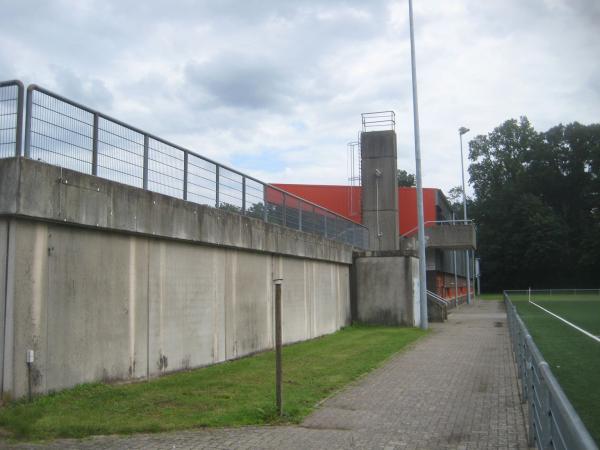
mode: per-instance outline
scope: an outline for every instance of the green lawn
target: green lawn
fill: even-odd
[[[32,403],[18,402],[0,409],[0,428],[15,439],[43,439],[59,437],[81,437],[98,434],[154,432],[199,427],[235,426],[284,422],[298,422],[312,410],[317,403],[353,380],[380,365],[392,355],[425,334],[420,329],[376,326],[351,326],[332,335],[284,347],[283,354],[284,388],[283,392],[285,416],[282,420],[275,415],[274,396],[274,352],[269,352],[205,368],[169,375],[151,381],[124,385],[86,384],[59,393],[36,398]]]
[[[511,298],[534,340],[567,395],[588,429],[596,441],[600,443],[600,384],[598,383],[600,371],[600,344],[529,303],[526,295],[516,295],[512,294]],[[600,296],[551,296],[533,295],[532,300],[593,334],[600,334]]]

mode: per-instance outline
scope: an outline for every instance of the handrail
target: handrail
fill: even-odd
[[[78,139],[91,139],[91,148],[79,146],[73,140],[61,141],[75,149],[73,153],[65,152],[56,153],[61,158],[71,158],[77,164],[82,163],[86,174],[91,163],[91,174],[97,176],[100,170],[113,175],[107,175],[109,179],[140,187],[147,190],[149,185],[155,186],[150,189],[187,200],[191,197],[210,198],[216,208],[232,207],[241,214],[259,215],[264,220],[302,231],[315,233],[329,239],[337,240],[359,247],[366,247],[368,228],[362,224],[306,199],[220,163],[181,146],[35,84],[30,84],[27,89],[24,146],[24,157],[31,157],[32,151],[55,153],[51,143],[39,148],[32,141],[32,135],[41,133],[32,129],[36,121],[43,121],[42,116],[34,116],[34,107],[41,111],[48,106],[34,101],[34,93],[45,96],[53,102],[75,108],[75,112],[66,114],[61,110],[48,109],[52,113],[74,118],[70,114],[88,113],[91,117],[83,122],[76,120],[91,127],[90,136],[73,128],[63,128],[62,124],[46,122],[51,126],[71,133]],[[112,144],[104,142],[99,138],[100,132],[112,134],[98,124],[100,120],[124,129],[123,133],[136,133],[136,141],[128,140],[125,134],[114,134],[114,139],[123,139],[141,148],[133,150],[115,145],[115,149],[127,156],[121,159],[99,152],[100,145],[110,148]],[[209,183],[196,184],[189,177],[199,178],[192,160],[209,164],[214,179],[205,178]],[[168,147],[167,157],[178,161],[172,164],[149,157],[149,153],[162,153],[156,147]],[[116,164],[128,164],[128,172],[121,172],[114,166],[100,166],[99,158],[115,158]],[[231,173],[238,180],[230,180],[240,185],[233,187],[224,182],[227,178],[222,172]],[[248,182],[256,183],[258,196],[247,193]],[[248,213],[248,205],[263,205],[262,212]],[[222,196],[234,199],[234,204],[224,200]],[[157,164],[164,168],[159,171],[155,168]],[[81,156],[77,152],[92,152]],[[210,191],[209,197],[201,194]],[[157,143],[153,148],[149,141]],[[156,175],[164,178],[157,180]],[[54,138],[41,134],[45,138]]]
[[[362,131],[365,132],[370,128],[389,127],[393,130],[395,130],[395,112],[391,110],[385,111],[377,111],[373,112],[361,113],[362,125]]]
[[[454,220],[424,221],[424,225],[436,223],[434,224],[443,224],[447,223],[449,224],[456,225],[457,223],[467,225],[474,222],[474,221],[470,219],[466,220],[462,219],[458,219]],[[401,238],[405,238],[408,237],[416,231],[418,230],[418,225],[407,232],[400,235]]]
[[[361,227],[366,228],[365,226],[358,222],[340,215],[333,211],[296,195],[246,174],[219,162],[178,145],[172,142],[159,137],[151,133],[147,132],[120,120],[77,102],[69,99],[61,95],[35,84],[30,84],[27,89],[27,96],[29,99],[30,93],[34,90],[50,96],[85,111],[129,129],[135,132],[157,141],[204,160],[210,163],[263,185],[268,186],[269,188],[302,201],[350,222]]]
[[[438,301],[442,302],[447,305],[449,305],[450,302],[432,291],[428,290],[426,290],[427,295],[431,296],[433,298]]]
[[[532,338],[528,330],[510,299],[509,292],[527,292],[525,291],[504,291],[503,295],[507,311],[507,317],[512,345],[513,354],[517,365],[518,376],[521,380],[521,400],[528,403],[529,417],[529,435],[530,445],[534,445],[541,450],[549,448],[560,448],[572,450],[599,450],[596,444],[570,402]]]

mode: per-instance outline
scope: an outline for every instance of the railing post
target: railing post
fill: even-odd
[[[299,219],[299,231],[302,231],[303,229],[303,225],[302,221],[303,217],[302,210],[303,212],[303,206],[304,202],[300,201],[298,201]]]
[[[538,364],[540,383],[540,390],[539,395],[541,407],[540,408],[540,426],[541,430],[540,437],[542,442],[540,444],[542,448],[553,448],[552,443],[551,411],[550,396],[548,385],[547,386],[546,373],[541,367],[545,365],[549,368],[547,361],[542,361]]]
[[[24,155],[26,158],[30,158],[31,152],[31,139],[32,113],[32,109],[33,101],[32,103],[33,90],[33,86],[29,86],[27,90],[26,101],[26,105],[25,132],[24,151]]]
[[[22,141],[23,127],[23,114],[24,92],[24,87],[22,83],[18,81],[17,88],[17,118],[15,140],[15,156],[20,156],[21,154]]]
[[[268,223],[268,211],[267,192],[268,188],[267,185],[263,185],[263,201],[264,205],[263,212],[263,220]]]
[[[183,199],[187,201],[188,193],[188,152],[184,150],[184,163],[183,184]]]
[[[215,189],[215,208],[219,208],[220,202],[220,194],[219,190],[220,182],[220,166],[216,164],[215,169],[215,184],[216,182]]]
[[[93,113],[93,118],[92,143],[92,175],[97,176],[98,172],[98,137],[99,117],[97,113]]]
[[[328,227],[327,218],[327,214],[325,214],[323,215],[324,219],[324,237],[327,238],[328,234]]]
[[[144,137],[143,170],[143,189],[147,190],[148,188],[148,180],[149,158],[149,136],[145,134]]]
[[[246,215],[246,177],[242,175],[242,214],[245,215]]]
[[[286,196],[284,192],[282,195],[282,224],[283,226],[287,226],[286,209]]]

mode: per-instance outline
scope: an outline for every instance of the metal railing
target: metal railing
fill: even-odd
[[[427,300],[430,306],[436,305],[434,306],[438,308],[440,314],[439,320],[440,318],[443,322],[448,319],[448,311],[450,303],[445,299],[432,291],[426,289]],[[430,314],[432,312],[430,307]]]
[[[0,158],[19,156],[21,151],[22,134],[23,112],[24,87],[22,82],[15,80],[0,82]]]
[[[582,449],[597,450],[598,448],[548,366],[511,301],[508,291],[504,291],[504,299],[507,311],[507,316],[513,352],[516,361],[518,376],[521,380],[521,400],[528,403],[529,435],[530,445],[534,446],[539,449],[558,449],[575,450]],[[522,291],[525,295],[528,291]]]
[[[320,206],[142,130],[36,85],[30,85],[27,89],[25,113],[24,156],[33,159],[196,203],[202,204],[252,217],[300,231],[312,233],[364,249],[368,241],[368,231],[366,227]],[[23,84],[16,81],[0,83],[0,99],[6,98],[8,123],[6,127],[15,137],[9,139],[0,134],[0,157],[20,155],[23,106]],[[5,85],[13,90],[4,95]]]
[[[561,288],[559,289],[533,289],[513,291],[509,290],[505,291],[509,294],[511,293],[520,294],[529,294],[556,295],[563,295],[561,296],[570,295],[575,295],[575,296],[583,294],[596,295],[600,296],[600,289],[596,288],[585,288],[581,289],[573,288],[568,289],[566,288]]]
[[[472,224],[474,220],[461,220],[458,219],[454,220],[445,220],[425,221],[424,224],[425,226],[434,224],[438,224],[444,226],[453,226],[458,224],[467,225]],[[415,227],[404,233],[400,235],[400,238],[405,238],[409,237],[414,234],[418,230],[418,226]]]
[[[362,124],[362,132],[381,130],[395,130],[395,115],[394,111],[379,111],[375,112],[369,112],[361,114]]]

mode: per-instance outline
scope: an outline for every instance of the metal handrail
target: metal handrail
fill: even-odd
[[[474,221],[470,219],[466,220],[461,219],[458,219],[454,220],[425,221],[423,225],[432,224],[449,224],[456,225],[457,223],[467,225],[474,222]],[[409,237],[411,235],[416,231],[418,230],[418,226],[400,235],[401,238]]]
[[[353,220],[340,215],[331,210],[291,193],[249,175],[190,150],[126,123],[115,118],[74,101],[35,84],[30,84],[27,89],[27,95],[28,103],[30,100],[30,92],[34,90],[50,96],[71,105],[109,121],[113,122],[130,130],[189,154],[234,173],[261,184],[267,186],[271,189],[277,191],[323,210],[361,227],[366,228],[365,226]],[[29,151],[30,142],[26,136],[25,145],[26,151]]]
[[[529,419],[529,443],[541,450],[552,448],[558,448],[572,450],[599,450],[596,444],[570,402],[532,338],[528,330],[510,299],[509,293],[518,291],[504,291],[503,295],[507,311],[507,317],[513,353],[517,366],[518,376],[521,380],[521,400],[528,403]]]
[[[149,147],[148,142],[152,140],[169,147],[176,151],[182,152],[182,177],[181,181],[182,187],[166,186],[180,191],[184,200],[188,200],[188,159],[190,159],[189,165],[192,165],[190,155],[214,166],[215,170],[215,206],[219,208],[222,203],[219,194],[219,185],[221,178],[227,178],[220,175],[220,171],[226,171],[241,177],[240,181],[241,189],[241,213],[246,215],[246,185],[248,180],[260,185],[263,192],[265,209],[263,220],[269,222],[268,207],[267,193],[274,193],[282,199],[281,223],[286,227],[286,201],[290,204],[297,203],[293,209],[298,211],[299,217],[297,226],[292,228],[324,235],[332,239],[327,230],[327,217],[340,221],[347,226],[351,227],[353,232],[360,232],[356,235],[338,231],[333,235],[333,239],[342,240],[358,247],[366,245],[365,236],[368,230],[364,225],[317,204],[246,174],[196,153],[190,150],[98,111],[35,84],[31,84],[27,89],[24,152],[25,157],[30,157],[32,146],[31,140],[32,132],[33,93],[37,92],[89,114],[93,116],[92,159],[92,175],[97,175],[98,169],[98,124],[99,118],[138,134],[144,139],[144,167],[136,166],[143,171],[143,177],[140,177],[144,189],[148,189],[149,180],[148,169],[149,164],[147,155]],[[317,228],[309,229],[303,228],[302,217],[304,210],[325,218],[324,227],[322,234]]]
[[[435,299],[435,300],[443,302],[445,305],[449,305],[450,302],[432,291],[428,290],[426,290],[427,295],[428,295]]]
[[[392,130],[395,130],[395,112],[391,110],[385,111],[379,111],[373,112],[361,113],[362,127],[362,131],[365,132],[370,128],[385,127],[391,127]]]

